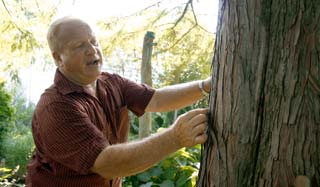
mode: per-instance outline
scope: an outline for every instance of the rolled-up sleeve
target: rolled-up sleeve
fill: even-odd
[[[121,87],[121,91],[124,95],[123,97],[127,106],[134,114],[138,116],[142,116],[144,114],[145,110],[145,109],[149,103],[155,91],[156,90],[146,84],[140,84],[128,79],[118,76],[118,80],[122,82],[120,82]]]

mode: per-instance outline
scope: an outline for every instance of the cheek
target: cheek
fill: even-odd
[[[83,58],[83,57],[82,53],[78,51],[73,51],[75,52],[69,53],[68,57],[68,61],[69,61],[74,64],[77,63],[81,63]]]
[[[71,71],[76,71],[83,68],[83,63],[84,65],[82,58],[82,56],[77,54],[72,54],[68,55],[63,58],[63,62],[64,66],[70,70]]]

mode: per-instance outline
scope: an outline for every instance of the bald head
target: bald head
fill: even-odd
[[[85,21],[78,18],[72,17],[64,17],[54,21],[50,26],[47,35],[47,39],[49,47],[52,53],[58,51],[60,51],[62,48],[62,44],[60,40],[61,40],[64,34],[64,33],[59,32],[64,28],[69,27],[77,27],[82,26],[86,27],[90,29],[90,25],[86,22]]]

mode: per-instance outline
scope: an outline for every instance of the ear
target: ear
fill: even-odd
[[[58,67],[62,66],[62,59],[60,53],[56,52],[55,50],[52,54],[53,57],[56,65]]]

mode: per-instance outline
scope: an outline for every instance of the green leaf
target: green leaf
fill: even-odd
[[[158,116],[154,119],[158,126],[162,126],[164,122],[164,119],[162,117]]]
[[[153,183],[154,182],[149,182],[144,184],[143,184],[138,187],[151,187]]]
[[[156,176],[160,176],[163,172],[163,170],[159,167],[154,167],[156,168],[152,168],[150,172],[152,177]]]
[[[189,176],[183,173],[182,175],[181,173],[181,175],[176,182],[176,186],[178,187],[182,186],[191,179],[191,176]]]
[[[15,44],[14,42],[11,46],[11,52],[14,52],[17,48],[16,42]]]
[[[162,161],[162,166],[164,169],[168,169],[168,168],[172,167],[172,163],[170,159],[168,158]]]
[[[12,170],[13,169],[5,168],[0,168],[0,172],[11,172]]]
[[[174,187],[174,185],[173,181],[169,180],[166,180],[162,182],[159,186],[160,187]]]
[[[8,178],[12,176],[11,174],[6,174],[8,175],[1,176],[0,179],[3,180]]]
[[[197,172],[197,169],[193,167],[189,166],[182,166],[181,168],[182,172],[193,173],[193,172]]]
[[[142,173],[137,175],[137,178],[141,181],[146,182],[151,180],[151,176],[149,172],[144,172]]]
[[[163,175],[165,178],[166,179],[170,180],[174,180],[177,172],[177,168],[171,167],[173,168],[170,168],[166,170],[165,171]]]

